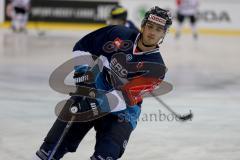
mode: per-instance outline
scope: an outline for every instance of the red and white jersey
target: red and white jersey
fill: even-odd
[[[179,13],[183,15],[192,15],[196,14],[198,10],[199,2],[198,0],[176,0],[176,1],[178,8],[178,13]]]
[[[15,7],[23,8],[28,9],[30,5],[30,0],[12,0],[11,3],[12,1],[12,6]]]

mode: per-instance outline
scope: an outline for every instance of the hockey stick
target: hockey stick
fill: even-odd
[[[70,128],[71,127],[73,122],[75,118],[75,116],[72,116],[71,120],[69,121],[68,122],[66,126],[63,131],[63,133],[62,133],[60,138],[59,139],[57,143],[53,149],[51,153],[48,158],[48,160],[52,160],[52,159],[56,152],[59,147],[64,139],[64,138],[68,132]]]
[[[190,109],[190,113],[185,115],[180,115],[182,114],[177,113],[173,110],[170,108],[172,107],[170,107],[158,97],[152,93],[149,93],[161,104],[170,112],[180,120],[182,121],[186,121],[193,118],[193,114],[192,113]]]
[[[61,136],[56,144],[53,149],[47,160],[52,160],[52,159],[54,156],[57,150],[61,144],[65,137],[72,125],[76,117],[76,115],[73,115],[71,118],[70,122],[69,120],[63,131],[61,135]],[[72,106],[70,109],[70,110],[73,114],[78,112],[78,107],[76,106]],[[83,97],[83,99],[84,101],[86,97]]]

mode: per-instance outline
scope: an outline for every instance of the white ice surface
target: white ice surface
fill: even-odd
[[[143,104],[142,116],[137,127],[132,134],[129,143],[122,159],[127,160],[240,160],[240,112],[239,108],[240,100],[240,52],[239,37],[222,37],[200,36],[199,41],[193,41],[190,36],[184,36],[177,42],[171,34],[165,41],[161,48],[163,57],[168,67],[168,72],[166,76],[166,80],[174,85],[174,90],[161,98],[175,110],[180,113],[186,113],[191,109],[195,116],[193,120],[186,123],[182,123],[174,121],[167,121],[144,119],[151,114],[156,114],[160,111],[165,114],[170,114],[152,98],[146,99]],[[44,137],[48,131],[55,119],[54,110],[55,104],[68,96],[54,92],[48,85],[48,79],[52,71],[58,66],[67,60],[72,57],[71,50],[76,41],[87,33],[69,33],[51,32],[42,37],[38,37],[34,32],[27,35],[17,34],[13,34],[5,30],[0,30],[0,160],[31,160],[32,156],[41,144]],[[63,160],[87,160],[93,152],[95,140],[95,134],[92,129],[80,145],[76,153],[66,155]]]

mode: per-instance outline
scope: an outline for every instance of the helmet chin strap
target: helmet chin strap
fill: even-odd
[[[158,45],[162,44],[165,37],[165,36],[159,40]]]
[[[148,45],[143,42],[143,38],[141,37],[140,39],[142,44],[143,44],[144,47],[153,47],[157,45],[157,44],[152,45]]]

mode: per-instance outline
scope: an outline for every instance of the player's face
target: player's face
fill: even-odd
[[[145,45],[154,45],[159,44],[157,43],[161,40],[160,39],[164,37],[165,33],[164,27],[158,24],[151,22],[147,22],[145,26],[143,26],[142,31],[142,38],[143,38],[142,40]]]

